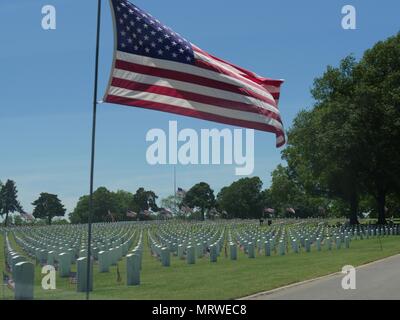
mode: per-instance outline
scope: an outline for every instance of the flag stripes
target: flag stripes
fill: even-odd
[[[279,114],[273,112],[262,108],[262,107],[220,98],[198,93],[201,90],[195,90],[198,92],[194,92],[176,89],[182,87],[179,85],[172,87],[165,83],[159,83],[163,80],[158,81],[154,84],[132,81],[114,77],[112,80],[111,86],[119,88],[142,91],[174,97],[179,97],[186,100],[201,103],[212,105],[225,108],[258,114],[262,114],[273,119],[280,121],[280,117]]]
[[[157,85],[168,88],[174,88],[178,90],[200,94],[214,98],[227,101],[227,104],[231,105],[237,102],[242,104],[248,111],[252,110],[251,106],[256,107],[270,111],[280,118],[276,108],[268,104],[253,98],[213,88],[177,80],[168,79],[164,79],[157,77],[140,73],[127,71],[128,70],[115,69],[113,75],[113,79],[121,79],[128,80],[133,82],[153,85]]]

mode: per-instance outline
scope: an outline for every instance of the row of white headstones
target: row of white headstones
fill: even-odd
[[[269,256],[273,253],[284,256],[290,249],[297,254],[301,251],[310,252],[313,246],[319,252],[324,247],[329,250],[349,247],[352,240],[400,234],[399,226],[389,227],[333,227],[312,223],[281,223],[268,227],[260,227],[254,223],[195,223],[191,224],[163,223],[143,224],[134,222],[119,223],[95,224],[91,249],[93,261],[90,265],[92,269],[89,290],[93,290],[93,262],[98,265],[98,272],[108,272],[110,267],[126,256],[127,272],[127,285],[140,285],[140,271],[142,267],[143,245],[143,234],[147,235],[151,253],[159,259],[162,266],[171,266],[171,255],[186,260],[188,264],[196,264],[196,260],[208,255],[211,262],[216,262],[224,246],[226,256],[229,250],[230,260],[236,260],[238,246],[250,258],[256,258],[256,252]],[[29,258],[43,265],[54,265],[61,277],[71,277],[71,265],[76,264],[76,271],[77,292],[87,291],[87,243],[85,226],[54,227],[32,228],[26,227],[12,230],[17,245],[27,254],[26,258],[10,246],[10,242],[6,233],[6,255],[11,274],[16,299],[33,299],[34,267]]]
[[[81,228],[80,233],[75,232],[80,228],[73,228],[75,233],[66,232],[63,237],[59,234],[60,228],[48,228],[46,234],[39,228],[21,228],[12,230],[15,241],[25,254],[21,254],[12,248],[7,233],[6,237],[6,257],[11,277],[10,282],[14,291],[15,299],[33,299],[34,287],[35,266],[32,260],[43,265],[50,265],[55,267],[60,277],[67,277],[76,276],[77,292],[87,292],[87,253],[86,240],[83,234],[85,228]],[[111,265],[116,265],[125,255],[127,258],[128,272],[130,276],[129,268],[140,270],[143,247],[143,232],[133,225],[125,226],[108,224],[108,228],[115,232],[109,232],[101,231],[94,239],[100,239],[94,241],[92,246],[91,276],[89,283],[89,290],[93,290],[93,261],[98,264],[99,272],[108,272]],[[132,263],[132,255],[139,255],[140,267],[133,268]],[[72,264],[76,264],[76,273],[71,273]],[[136,246],[130,251],[136,239]]]

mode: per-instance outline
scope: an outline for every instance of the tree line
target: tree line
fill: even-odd
[[[0,180],[0,215],[4,220],[4,226],[7,226],[11,213],[18,213],[21,215],[14,218],[16,224],[22,224],[24,220],[20,217],[22,216],[26,220],[30,221],[34,218],[43,219],[49,224],[51,224],[53,217],[61,217],[65,215],[66,210],[57,195],[48,193],[41,193],[39,197],[32,204],[34,208],[32,216],[25,212],[18,199],[18,191],[15,182],[12,180],[8,180],[3,184]]]
[[[265,216],[264,209],[268,202],[268,190],[262,190],[263,183],[259,177],[243,178],[223,188],[217,195],[207,182],[201,182],[194,185],[187,191],[183,190],[161,199],[160,205],[156,205],[158,197],[154,191],[140,188],[134,193],[122,190],[114,192],[104,187],[98,188],[93,194],[93,216],[92,221],[97,222],[174,218],[202,220],[220,218],[260,218]],[[89,208],[89,195],[84,195],[79,200],[74,210],[70,215],[71,223],[87,223]],[[128,216],[127,212],[135,212],[135,216]]]

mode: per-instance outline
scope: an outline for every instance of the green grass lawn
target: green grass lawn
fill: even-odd
[[[335,272],[341,271],[342,266],[350,264],[356,266],[396,254],[400,252],[400,236],[381,237],[382,251],[378,238],[351,241],[350,249],[344,249],[328,251],[324,248],[322,252],[313,251],[309,253],[303,252],[298,254],[290,253],[284,256],[273,255],[269,257],[259,255],[254,259],[250,259],[239,251],[237,262],[225,257],[223,249],[217,263],[210,263],[207,258],[196,260],[196,265],[187,265],[185,261],[180,260],[176,257],[172,257],[170,267],[162,267],[160,262],[155,258],[151,256],[146,241],[143,259],[143,269],[141,273],[141,285],[132,287],[126,286],[126,263],[125,258],[119,262],[119,269],[122,281],[117,282],[117,266],[112,266],[109,273],[99,273],[95,264],[94,290],[91,294],[91,299],[232,299],[271,289]],[[39,265],[35,275],[35,299],[85,299],[85,294],[75,292],[76,285],[70,284],[68,279],[57,278],[57,290],[45,291],[40,286],[42,277]],[[2,271],[4,269],[3,239],[0,235],[1,244],[0,261]],[[13,299],[12,290],[5,288],[5,299]],[[13,247],[17,249],[14,239],[10,237]]]

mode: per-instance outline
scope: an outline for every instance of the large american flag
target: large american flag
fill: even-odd
[[[163,111],[227,124],[275,133],[277,148],[285,144],[285,135],[278,107],[278,103],[282,81],[265,78],[211,55],[199,48],[146,12],[140,9],[126,0],[110,0],[114,19],[115,43],[114,59],[112,72],[104,100],[106,102]]]

